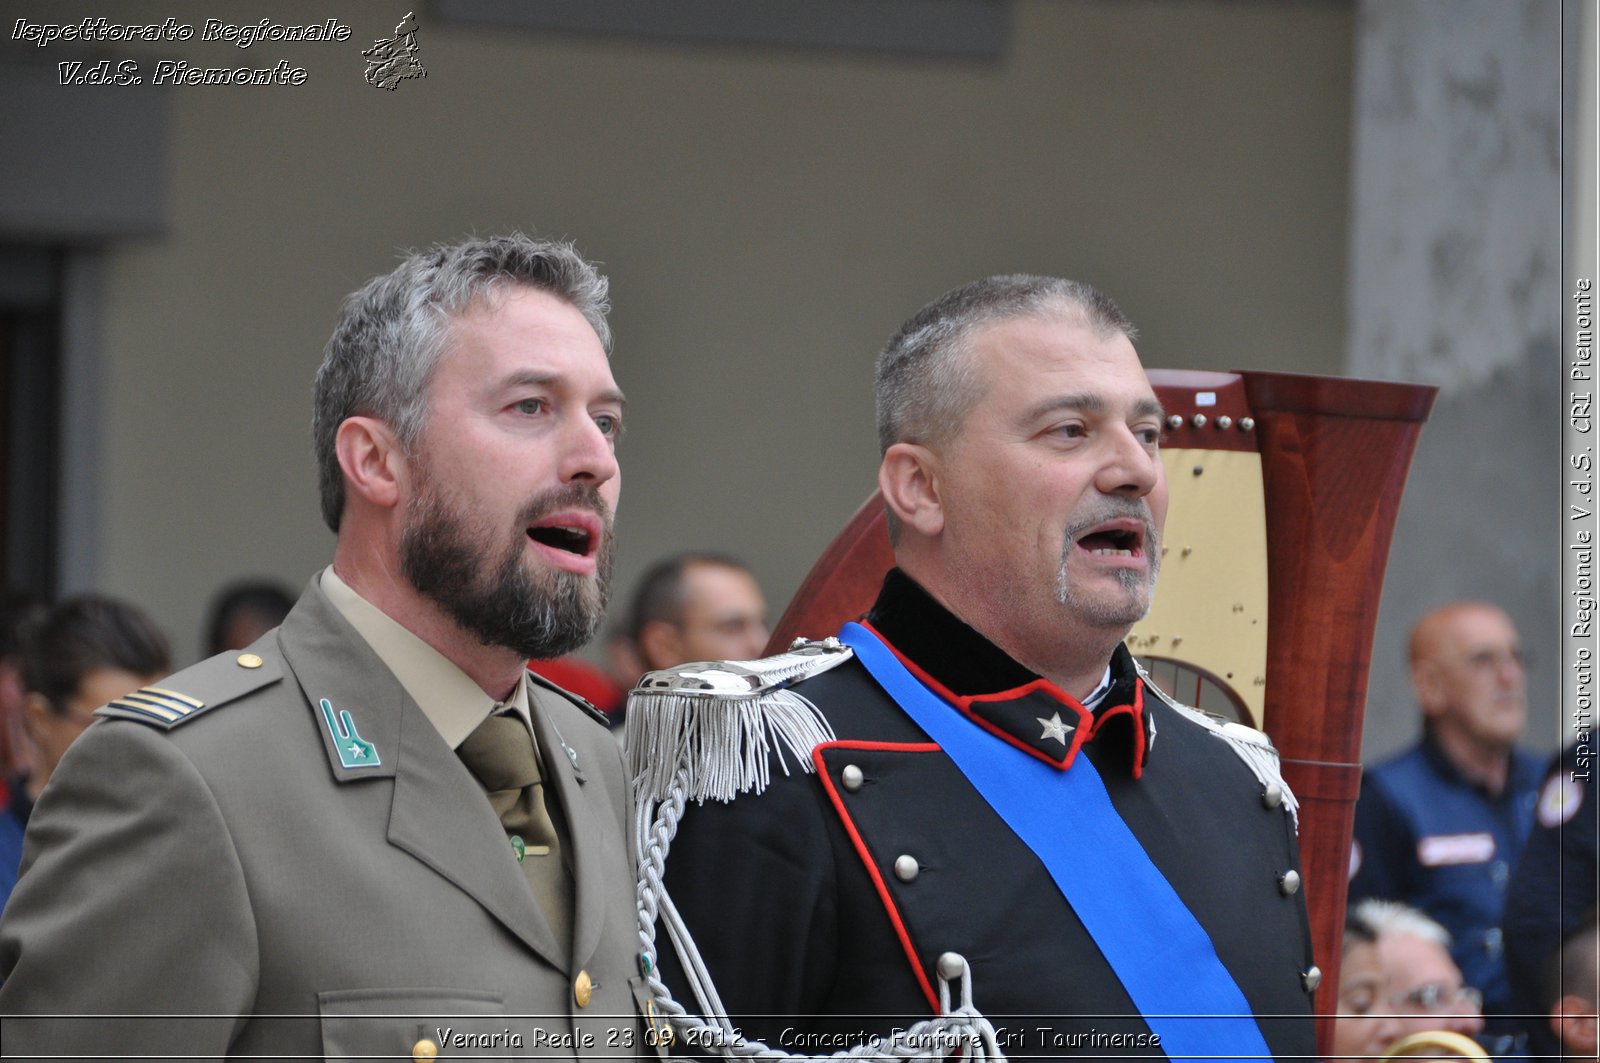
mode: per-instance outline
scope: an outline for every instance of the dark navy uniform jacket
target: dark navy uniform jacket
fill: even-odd
[[[1511,981],[1513,1006],[1536,1017],[1547,1014],[1551,1005],[1548,966],[1559,945],[1597,900],[1597,837],[1600,825],[1592,746],[1575,742],[1567,747],[1551,766],[1539,795],[1535,824],[1510,882],[1502,921],[1507,971]],[[1529,1022],[1532,1047],[1542,1054],[1554,1054],[1559,1047],[1544,1021]]]
[[[790,1051],[829,1052],[935,1015],[936,960],[948,950],[970,962],[975,1003],[1001,1030],[1001,1048],[1011,1057],[1157,1056],[1148,1027],[1038,858],[1010,831],[948,759],[854,660],[794,687],[828,717],[839,739],[816,748],[817,774],[775,772],[766,792],[688,808],[667,861],[667,887],[694,935],[732,1021],[747,1036]],[[1294,887],[1297,849],[1292,820],[1223,738],[1144,693],[1129,656],[1120,646],[1112,663],[1113,687],[1092,719],[1068,696],[1020,666],[894,570],[867,620],[903,660],[981,728],[1058,766],[1076,753],[1080,733],[1114,805],[1209,936],[1255,1013],[1267,1043],[1276,1057],[1313,1057],[1314,1045],[1306,971],[1313,963],[1303,896]],[[1076,726],[1067,755],[1058,740],[1041,737],[1041,722],[1055,714]],[[674,960],[663,955],[664,980],[681,997],[683,986]],[[1159,963],[1161,940],[1147,945]]]
[[[1514,750],[1505,789],[1495,796],[1463,777],[1432,738],[1425,736],[1418,746],[1365,772],[1355,817],[1355,848],[1349,902],[1371,897],[1402,901],[1426,912],[1451,932],[1451,953],[1467,984],[1483,991],[1486,1015],[1511,1011],[1499,923],[1510,877],[1530,830],[1544,763],[1532,754]]]

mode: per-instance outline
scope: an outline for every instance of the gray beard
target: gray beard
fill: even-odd
[[[517,528],[525,529],[546,513],[577,506],[598,512],[605,530],[597,555],[598,572],[593,578],[556,570],[529,571],[524,563],[525,533],[515,538],[494,563],[491,533],[475,531],[430,483],[411,501],[400,547],[402,572],[416,591],[438,604],[455,623],[487,645],[507,648],[526,658],[555,658],[583,646],[598,632],[609,597],[614,537],[608,507],[593,486],[577,485],[548,492],[533,501],[520,515]]]
[[[1062,604],[1073,610],[1085,621],[1097,627],[1132,626],[1145,616],[1154,600],[1156,581],[1160,567],[1160,538],[1147,504],[1142,500],[1130,501],[1107,498],[1094,506],[1091,511],[1066,529],[1057,581],[1056,598]],[[1088,600],[1073,591],[1068,571],[1069,559],[1079,537],[1091,528],[1110,520],[1131,517],[1143,522],[1145,531],[1144,548],[1149,568],[1145,574],[1127,569],[1114,574],[1127,596],[1123,603]]]

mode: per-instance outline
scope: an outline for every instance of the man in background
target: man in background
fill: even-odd
[[[1482,602],[1457,602],[1429,612],[1414,626],[1409,645],[1411,680],[1425,728],[1417,746],[1366,771],[1356,812],[1349,898],[1352,904],[1368,897],[1401,901],[1430,915],[1449,932],[1452,957],[1469,984],[1482,991],[1491,1026],[1486,1037],[1494,1054],[1504,1054],[1525,1024],[1505,1016],[1515,1012],[1504,964],[1500,917],[1510,877],[1530,831],[1542,770],[1540,758],[1515,747],[1526,725],[1526,676],[1517,631],[1503,610]]]
[[[1463,974],[1450,956],[1450,934],[1438,923],[1414,908],[1396,902],[1367,899],[1352,907],[1349,921],[1374,936],[1375,955],[1385,990],[1380,1009],[1398,1020],[1394,1038],[1423,1031],[1446,1030],[1474,1038],[1484,1030],[1480,991],[1463,981]]]
[[[209,609],[203,632],[203,652],[207,657],[231,649],[244,649],[267,632],[281,624],[294,605],[294,596],[288,590],[274,582],[266,580],[243,580],[226,585],[217,592]]]
[[[1597,1034],[1597,1012],[1600,1008],[1600,932],[1597,928],[1596,911],[1592,902],[1587,915],[1567,937],[1550,966],[1546,979],[1546,999],[1553,1002],[1549,1007],[1549,1024],[1559,1040],[1564,1058],[1596,1061],[1600,1038]]]
[[[766,601],[754,576],[742,562],[726,555],[704,552],[681,553],[655,562],[642,576],[633,599],[629,621],[640,661],[646,671],[669,668],[686,662],[754,659],[762,654],[769,636]]]
[[[626,694],[645,672],[694,661],[755,658],[762,652],[768,637],[765,600],[756,579],[741,562],[722,554],[696,552],[676,554],[658,561],[643,573],[628,610],[613,618],[605,640],[606,666],[605,670],[575,656],[530,662],[532,670],[587,698],[615,730],[624,723]]]
[[[150,616],[133,604],[102,595],[82,595],[63,600],[47,610],[37,612],[21,625],[18,638],[24,724],[32,756],[30,767],[11,793],[7,813],[20,829],[25,829],[33,808],[66,751],[90,723],[96,708],[152,682],[168,672],[172,664],[169,642]],[[0,906],[9,896],[20,862],[19,858],[0,871]]]
[[[1593,909],[1600,870],[1600,825],[1591,733],[1586,731],[1581,739],[1570,742],[1552,764],[1540,791],[1534,826],[1509,885],[1502,923],[1506,946],[1506,965],[1516,1006],[1529,1014],[1546,1014],[1554,997],[1544,995],[1552,960],[1564,940]],[[1540,1055],[1554,1055],[1559,1047],[1549,1026],[1535,1023],[1529,1030],[1531,1051]]]

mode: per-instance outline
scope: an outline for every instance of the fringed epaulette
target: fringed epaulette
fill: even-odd
[[[1143,681],[1144,687],[1179,714],[1203,727],[1226,742],[1262,784],[1264,792],[1281,794],[1282,805],[1298,828],[1298,801],[1282,778],[1279,754],[1268,736],[1263,732],[1232,720],[1185,705],[1166,694],[1149,676],[1135,659],[1135,667]]]
[[[751,661],[690,663],[646,674],[628,698],[625,747],[637,800],[664,800],[673,786],[682,785],[686,799],[701,803],[708,798],[726,802],[743,792],[761,792],[769,783],[772,754],[787,775],[791,756],[803,771],[812,771],[811,749],[836,737],[823,715],[790,685],[826,671],[851,658],[852,652],[833,637],[819,641],[797,641],[788,653]]]

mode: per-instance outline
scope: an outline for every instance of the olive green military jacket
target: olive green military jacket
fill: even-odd
[[[571,950],[555,940],[482,789],[394,677],[313,583],[283,625],[245,652],[214,657],[110,706],[69,750],[38,803],[27,832],[21,878],[0,922],[0,1038],[7,1056],[121,1054],[327,1058],[426,1055],[430,1043],[444,1059],[478,1054],[597,1059],[632,1055],[640,1043],[634,998],[638,946],[627,788],[614,738],[562,694],[534,687],[533,726],[569,829],[576,892]]]

